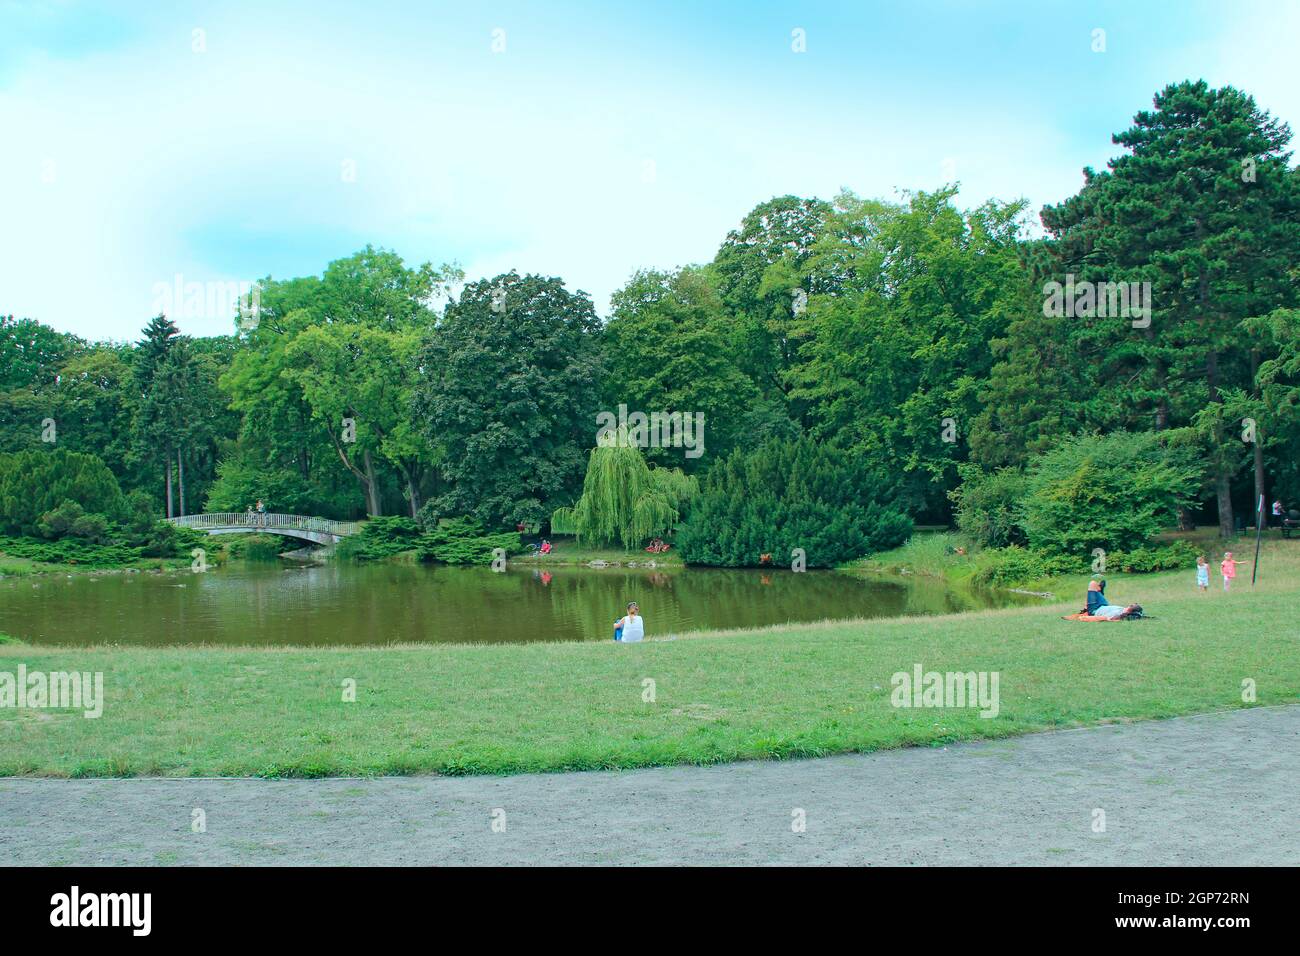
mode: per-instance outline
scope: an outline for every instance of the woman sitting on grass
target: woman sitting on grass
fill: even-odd
[[[639,614],[639,607],[634,601],[627,605],[627,615],[615,622],[614,641],[619,642],[629,643],[642,641],[644,634],[643,618]]]

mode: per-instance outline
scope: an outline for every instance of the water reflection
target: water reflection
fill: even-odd
[[[891,579],[818,571],[606,568],[517,568],[501,574],[489,570],[386,564],[361,566],[341,563],[300,569],[271,564],[233,566],[200,574],[145,574],[0,580],[0,631],[34,643],[348,645],[405,642],[507,642],[610,639],[613,622],[632,599],[638,602],[647,623],[647,637],[700,629],[746,627],[829,619],[942,613],[1033,601],[1016,595],[958,591],[925,579]]]

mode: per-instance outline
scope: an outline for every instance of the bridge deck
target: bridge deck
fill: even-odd
[[[237,533],[268,533],[285,535],[324,544],[337,542],[340,538],[360,532],[361,522],[347,522],[307,516],[273,513],[228,512],[190,515],[167,519],[173,525],[206,531],[210,534]]]

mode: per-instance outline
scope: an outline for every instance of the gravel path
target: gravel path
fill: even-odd
[[[1026,736],[1004,741],[808,760],[614,772],[460,778],[427,777],[304,781],[135,779],[73,781],[0,778],[0,862],[11,865],[334,864],[937,864],[1300,865],[1300,834],[1294,804],[1300,785],[1300,705]],[[206,832],[192,830],[196,809],[205,813]],[[1093,831],[1098,810],[1104,811],[1104,832]],[[807,827],[796,833],[798,809]]]

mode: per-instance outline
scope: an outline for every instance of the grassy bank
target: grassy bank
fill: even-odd
[[[89,720],[66,711],[0,710],[0,774],[95,775],[319,775],[435,772],[472,773],[626,767],[806,756],[991,737],[1105,721],[1161,717],[1243,706],[1242,681],[1255,681],[1258,705],[1300,701],[1300,657],[1294,613],[1300,590],[1300,541],[1269,544],[1259,587],[1250,591],[1248,565],[1233,594],[1194,592],[1192,572],[1110,579],[1116,600],[1142,602],[1156,618],[1133,623],[1087,624],[1060,620],[1081,602],[1082,592],[1052,606],[872,622],[834,623],[698,635],[627,646],[604,643],[509,646],[433,646],[365,649],[60,649],[18,646],[0,647],[0,669],[103,671],[106,702],[102,718]],[[1000,672],[1000,713],[987,720],[971,709],[902,709],[891,706],[891,675],[920,663],[927,670]],[[347,680],[356,681],[356,702],[342,700]],[[655,700],[642,699],[652,679]]]
[[[133,570],[142,571],[187,568],[192,563],[190,558],[165,559],[161,558],[143,558],[111,565],[85,565],[39,561],[0,552],[0,577],[24,577],[49,574],[101,574]]]
[[[642,550],[628,551],[618,548],[598,548],[581,546],[571,537],[550,537],[554,550],[546,556],[524,554],[512,557],[510,561],[526,563],[530,566],[563,565],[585,565],[595,562],[624,565],[634,562],[640,566],[653,560],[658,567],[684,567],[676,548],[665,553],[653,554]]]

